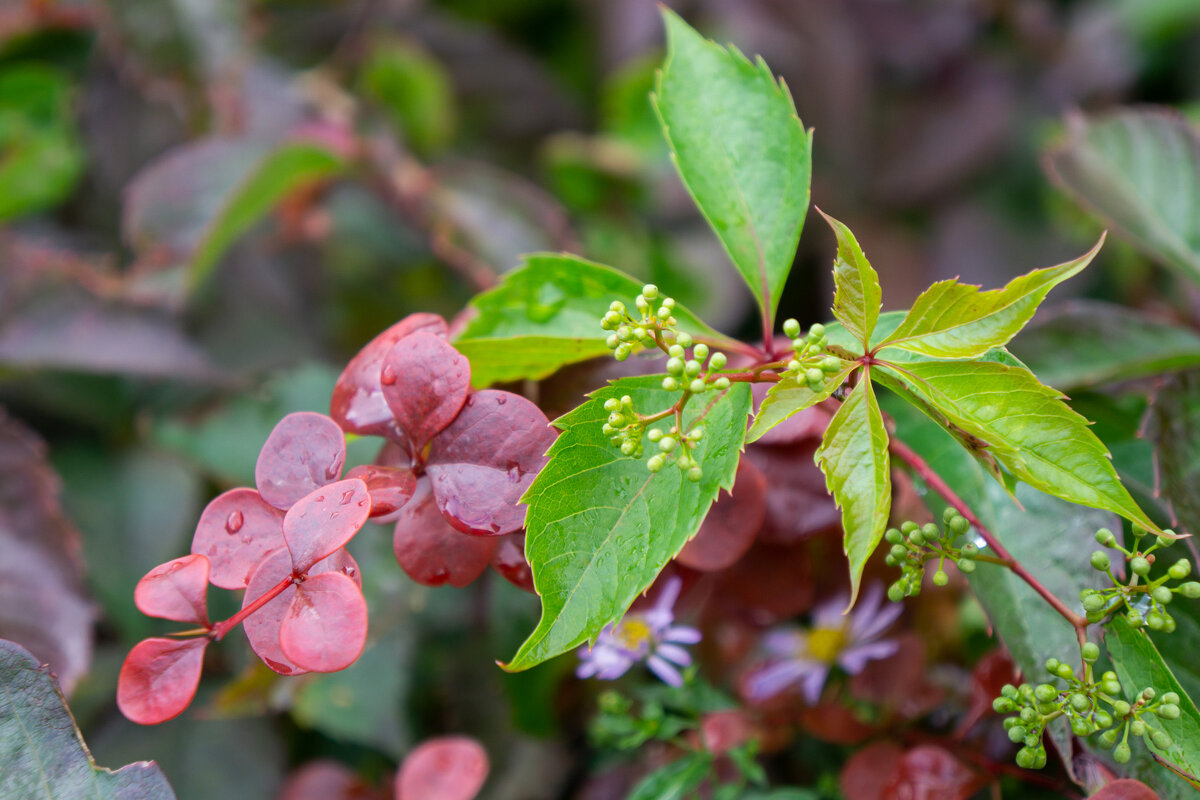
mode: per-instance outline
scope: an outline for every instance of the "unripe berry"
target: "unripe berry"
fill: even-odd
[[[1120,734],[1117,729],[1109,729],[1102,733],[1099,738],[1099,744],[1105,748],[1110,748],[1115,745]]]
[[[1106,615],[1104,611],[1100,610],[1088,610],[1085,614],[1086,619],[1089,624],[1094,624],[1103,620]]]
[[[976,562],[968,558],[964,557],[956,561],[956,565],[961,572],[965,574],[970,574],[974,572],[976,568]]]
[[[912,520],[903,522],[900,529],[904,534],[908,535],[919,529],[919,525]]]
[[[685,348],[692,346],[693,342],[692,336],[685,332],[680,332],[676,335],[675,342]]]
[[[823,325],[818,323],[811,326],[809,330],[809,336],[818,339],[824,337],[826,331]]]
[[[788,363],[785,370],[792,372],[799,372],[801,365],[798,360],[792,359]]]
[[[952,533],[959,535],[965,534],[970,528],[970,523],[965,517],[959,516],[955,516],[949,523],[949,527]]]
[[[1141,696],[1148,701],[1153,699],[1157,696],[1157,691],[1152,687],[1146,687],[1141,691]]]
[[[690,359],[684,363],[684,374],[689,378],[695,378],[701,373],[701,364],[696,359]]]
[[[936,540],[939,536],[940,532],[938,526],[934,523],[927,523],[920,527],[927,540]]]
[[[606,330],[615,330],[619,325],[622,319],[621,315],[613,311],[608,311],[603,317],[601,323],[602,328]]]
[[[1168,571],[1169,576],[1175,580],[1181,580],[1187,577],[1191,571],[1191,563],[1186,559],[1179,559]]]
[[[1112,726],[1114,720],[1110,714],[1102,710],[1098,710],[1093,716],[1093,722],[1100,728],[1108,728]]]
[[[708,346],[702,343],[698,343],[693,349],[693,357],[702,362],[709,356],[709,350]]]
[[[1176,628],[1176,623],[1173,617],[1164,613],[1164,626],[1163,631],[1168,634],[1173,633]]]
[[[1151,630],[1160,631],[1165,627],[1165,619],[1158,611],[1151,611],[1146,617],[1146,624]]]
[[[1072,717],[1070,724],[1071,730],[1076,736],[1085,737],[1092,733],[1092,726],[1086,719],[1079,717]]]
[[[1019,694],[1017,687],[1011,684],[1005,684],[1001,690],[1001,696],[1015,700],[1018,698]]]
[[[713,353],[709,361],[710,368],[718,370],[724,368],[727,362],[727,358],[725,354],[720,352]]]
[[[1164,750],[1170,749],[1173,744],[1173,739],[1164,730],[1155,730],[1150,736],[1151,742],[1158,748]]]
[[[664,390],[672,392],[678,390],[679,384],[675,378],[671,377],[665,377],[662,382],[662,387]]]
[[[609,335],[606,339],[606,344],[609,349],[616,349],[620,343],[618,338],[615,333]]]
[[[1010,741],[1017,743],[1021,742],[1027,734],[1027,729],[1023,726],[1019,725],[1015,725],[1007,730],[1007,734]]]
[[[1143,577],[1149,574],[1151,567],[1150,562],[1145,558],[1141,556],[1135,556],[1130,562],[1130,568],[1133,573]]]
[[[963,545],[960,550],[961,556],[973,558],[979,553],[979,549],[974,543],[968,543]]]
[[[697,378],[689,384],[688,390],[693,394],[702,394],[708,387],[704,380],[699,378]]]
[[[686,350],[679,344],[672,344],[668,349],[668,355],[673,358],[683,359]]]
[[[681,358],[671,357],[666,363],[666,370],[671,375],[677,377],[684,373],[684,363]]]
[[[1135,610],[1131,610],[1126,615],[1127,622],[1134,628],[1141,627],[1144,621],[1142,614]]]
[[[1153,590],[1152,595],[1153,599],[1162,605],[1169,604],[1173,598],[1173,593],[1167,586],[1159,586]]]
[[[901,602],[905,596],[905,591],[903,586],[898,582],[890,585],[887,592],[888,599],[893,602]],[[994,702],[994,707],[998,704],[1002,702],[1011,707],[1011,701],[1001,698],[997,698]],[[1000,712],[1000,708],[995,709]]]
[[[1083,608],[1087,611],[1092,612],[1097,612],[1102,610],[1106,605],[1106,601],[1103,595],[1093,592],[1084,597],[1082,601]]]
[[[1167,692],[1163,694],[1161,699],[1164,704],[1178,704],[1180,701],[1180,697],[1177,693],[1173,692]]]
[[[958,511],[952,506],[948,506],[943,510],[942,520],[944,524],[949,524],[951,520],[958,516]]]
[[[1108,695],[1116,697],[1121,695],[1121,687],[1120,683],[1114,680],[1106,680],[1102,682],[1101,687],[1102,691]]]
[[[604,407],[605,411],[612,412],[618,411],[620,409],[621,405],[620,401],[616,398],[610,398],[604,402]]]
[[[1115,546],[1116,542],[1114,534],[1107,528],[1101,528],[1096,532],[1095,537],[1096,542],[1104,546],[1111,547]]]
[[[621,446],[620,449],[623,455],[632,456],[636,450],[637,446],[635,442],[631,441],[624,441]]]
[[[1012,700],[1001,696],[994,699],[992,706],[995,713],[1005,714],[1010,713],[1015,710],[1015,705]],[[889,597],[892,595],[889,589]],[[893,588],[897,585],[893,583]]]
[[[694,466],[689,468],[686,474],[687,479],[692,483],[699,482],[703,476],[702,468],[698,466]]]
[[[1159,546],[1164,548],[1169,546],[1173,543],[1173,539],[1161,535],[1156,537],[1156,541]]]
[[[610,304],[609,311],[622,315],[626,313],[626,308],[624,304],[620,301],[614,301]]]
[[[664,305],[659,307],[656,311],[656,316],[660,319],[666,319],[670,317],[671,313],[671,309],[670,309]]]
[[[935,573],[932,580],[935,586],[943,587],[947,585],[949,581],[947,574],[943,570],[939,569]]]
[[[805,373],[806,380],[810,385],[815,384],[819,385],[823,382],[825,375],[820,369],[814,368],[808,368]]]
[[[1196,599],[1200,598],[1200,582],[1192,581],[1182,584],[1178,588],[1180,594],[1189,599]]]
[[[1114,760],[1123,764],[1128,762],[1131,757],[1131,751],[1129,747],[1126,743],[1121,743],[1114,748],[1113,755]]]
[[[1165,703],[1158,708],[1156,712],[1159,717],[1168,720],[1173,720],[1178,719],[1181,714],[1181,708],[1175,703]]]
[[[1117,700],[1113,705],[1113,711],[1116,716],[1122,718],[1126,716],[1131,712],[1132,708],[1130,704],[1123,700]]]
[[[1131,721],[1129,728],[1132,735],[1137,736],[1144,736],[1147,730],[1147,727],[1145,722],[1139,719],[1136,719]]]
[[[1036,751],[1031,748],[1024,747],[1018,751],[1015,760],[1017,765],[1024,769],[1033,769],[1036,762]]]
[[[924,533],[920,530],[915,530],[909,536],[909,540],[915,545],[922,546],[927,542]]]
[[[1057,698],[1059,693],[1056,687],[1050,684],[1043,683],[1037,686],[1034,690],[1034,696],[1040,703],[1048,703],[1053,701]]]
[[[1100,571],[1105,571],[1109,569],[1111,564],[1109,556],[1105,552],[1097,550],[1092,553],[1090,558],[1090,562],[1093,568]]]
[[[1020,720],[1028,725],[1031,725],[1037,721],[1040,716],[1037,711],[1027,706],[1021,709],[1019,716]]]
[[[1060,678],[1067,679],[1072,678],[1074,674],[1070,665],[1065,663],[1060,663],[1055,672]]]
[[[885,533],[884,539],[890,544],[895,545],[900,544],[905,540],[903,535],[897,528],[890,528]]]
[[[703,439],[705,434],[705,429],[702,427],[696,427],[687,434],[687,439],[698,442]]]
[[[783,333],[790,339],[796,339],[800,334],[801,328],[799,322],[795,319],[788,318],[783,324]]]
[[[616,349],[614,353],[616,360],[624,362],[623,361],[627,360],[632,351],[631,345],[625,344],[621,344]]]
[[[658,298],[659,292],[659,288],[654,284],[646,284],[642,290],[642,296],[648,300],[654,300]]]
[[[723,376],[718,378],[713,382],[713,386],[718,390],[723,391],[729,388],[731,384],[729,378]]]
[[[1100,652],[1098,645],[1092,642],[1087,642],[1082,645],[1081,650],[1082,659],[1089,663],[1094,662],[1099,658]]]
[[[900,544],[891,546],[889,554],[899,561],[903,561],[907,558],[908,552],[907,548]]]
[[[831,356],[823,358],[818,367],[824,372],[829,373],[834,373],[838,371],[842,368],[842,362],[839,358]]]
[[[1141,538],[1147,535],[1149,532],[1148,530],[1137,525],[1132,525],[1132,535],[1136,538]]]
[[[1057,658],[1051,657],[1046,660],[1044,665],[1047,672],[1056,675],[1060,662]]]
[[[624,342],[630,342],[635,338],[630,326],[622,325],[616,329],[616,335],[619,341]]]
[[[675,298],[667,297],[662,300],[662,306],[668,308],[669,310],[673,310],[676,304]]]
[[[1089,709],[1091,705],[1087,697],[1081,693],[1073,693],[1069,700],[1071,707],[1076,711],[1081,713]]]
[[[659,447],[662,452],[667,453],[674,451],[678,443],[674,437],[668,436],[664,436],[659,442]]]
[[[657,443],[663,438],[664,434],[661,429],[650,429],[647,433],[647,438],[652,442]]]

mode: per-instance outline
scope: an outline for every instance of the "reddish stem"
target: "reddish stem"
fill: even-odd
[[[279,595],[295,582],[295,576],[290,574],[250,604],[228,619],[214,624],[210,634],[215,641],[220,641],[227,633]]]
[[[994,535],[978,518],[971,509],[930,466],[922,457],[902,442],[893,438],[890,443],[890,450],[905,463],[964,517],[976,529],[996,555],[1005,561],[1010,570],[1024,581],[1074,627],[1081,644],[1086,642],[1086,619],[1072,610],[1050,591],[1004,548]]]

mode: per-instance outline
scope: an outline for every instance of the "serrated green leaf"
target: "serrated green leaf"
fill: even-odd
[[[174,800],[175,795],[159,768],[148,762],[134,763],[114,772],[95,766],[48,667],[41,666],[25,649],[9,641],[0,640],[0,797],[16,800],[61,800],[65,798],[94,798],[98,800]]]
[[[540,253],[526,256],[522,266],[504,276],[499,286],[475,297],[470,304],[477,312],[454,344],[471,362],[473,386],[481,387],[504,381],[545,377],[564,365],[611,353],[605,342],[608,334],[599,324],[614,299],[624,302],[631,308],[644,283],[615,269],[566,254]],[[677,305],[674,311],[680,329],[719,348],[730,340],[707,326],[685,307]]]
[[[1078,202],[1120,232],[1146,254],[1194,281],[1200,281],[1200,133],[1195,125],[1172,112],[1126,111],[1095,117],[1069,117],[1067,142],[1048,154],[1045,162],[1052,178]]]
[[[979,356],[994,348],[1004,346],[1030,320],[1042,301],[1053,287],[1081,271],[1097,254],[1104,241],[1103,236],[1089,252],[1078,258],[1053,267],[1037,270],[1013,279],[1004,288],[980,292],[978,286],[963,284],[955,280],[937,282],[919,296],[897,329],[881,343],[880,347],[894,347],[934,357],[963,358]]]
[[[289,193],[303,184],[331,176],[344,168],[346,163],[342,156],[315,142],[296,141],[281,145],[264,157],[225,201],[223,206],[210,223],[198,243],[188,268],[188,285],[194,289],[203,283],[232,244]]]
[[[706,752],[691,752],[648,775],[633,788],[627,800],[684,800],[693,796],[700,785],[709,775],[713,767],[712,756]]]
[[[1152,686],[1160,694],[1172,691],[1180,695],[1179,707],[1182,713],[1177,720],[1153,719],[1151,727],[1159,727],[1169,733],[1176,746],[1166,751],[1156,748],[1147,738],[1143,740],[1145,746],[1194,775],[1200,775],[1200,714],[1194,701],[1182,687],[1155,646],[1146,635],[1130,626],[1124,617],[1117,616],[1109,624],[1105,644],[1128,700],[1133,703],[1141,689]],[[1178,778],[1166,781],[1167,772],[1157,774],[1158,770],[1147,770],[1138,778],[1157,784],[1165,782],[1169,785]],[[1141,747],[1143,743],[1132,743],[1132,747]]]
[[[838,245],[833,271],[835,286],[833,314],[852,336],[866,348],[871,339],[880,315],[882,295],[877,273],[867,259],[852,232],[844,224],[821,212],[834,231]]]
[[[47,64],[8,64],[0,72],[0,222],[50,208],[65,200],[84,171],[85,157],[71,114],[71,88],[66,76]]]
[[[726,49],[702,37],[673,12],[663,9],[669,51],[653,98],[682,180],[752,292],[769,329],[773,325],[774,313],[792,263],[808,206],[811,171],[811,132],[805,131],[786,87],[777,81],[761,58],[754,64],[733,47]]]
[[[891,485],[888,437],[871,382],[864,377],[851,393],[830,422],[815,459],[825,475],[827,487],[841,510],[845,535],[844,550],[849,561],[851,582],[851,605],[855,601],[866,562],[883,537],[891,508]]]
[[[1025,367],[989,361],[913,361],[885,368],[910,391],[958,428],[987,445],[988,451],[1015,477],[1040,490],[1069,501],[1114,512],[1152,531],[1162,531],[1137,505],[1119,480],[1106,448],[1089,429],[1087,421],[1064,404],[1062,394],[1041,384]]]
[[[826,374],[820,391],[812,391],[802,373],[789,371],[768,390],[767,396],[761,404],[746,438],[747,442],[756,441],[772,429],[794,415],[827,399],[844,383],[859,365],[855,363],[846,363],[844,368],[835,374]]]
[[[622,456],[601,431],[609,413],[603,409],[605,400],[630,394],[637,410],[647,413],[672,406],[679,395],[661,390],[659,376],[620,379],[588,396],[590,400],[553,423],[563,431],[549,451],[549,460],[527,492],[526,553],[533,570],[535,587],[542,600],[542,617],[537,627],[506,668],[524,670],[596,637],[604,626],[618,619],[696,532],[720,489],[732,487],[751,402],[749,384],[735,384],[706,412],[706,434],[694,453],[705,475],[695,484],[669,463],[657,475],[648,471],[644,460]],[[708,404],[703,396],[688,404],[684,414],[685,427],[702,414]]]

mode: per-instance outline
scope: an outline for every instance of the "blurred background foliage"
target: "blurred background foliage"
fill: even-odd
[[[566,249],[656,282],[715,326],[753,339],[752,303],[674,174],[648,95],[662,54],[662,24],[651,0],[12,0],[0,5],[0,405],[0,503],[0,635],[20,640],[55,667],[100,764],[158,758],[181,798],[272,797],[294,767],[316,757],[340,759],[368,781],[382,778],[417,740],[448,731],[471,733],[487,744],[494,767],[487,798],[619,797],[622,785],[582,745],[592,690],[564,678],[569,658],[517,676],[494,669],[536,620],[536,601],[497,579],[460,590],[417,587],[398,570],[384,536],[355,541],[372,609],[370,646],[355,667],[341,674],[279,681],[234,641],[219,652],[190,714],[156,729],[137,729],[114,710],[115,671],[133,642],[160,627],[134,610],[131,588],[150,567],[186,551],[198,513],[216,492],[251,481],[256,451],[280,416],[295,410],[324,410],[340,365],[374,334],[414,310],[453,315],[529,251]],[[1200,5],[1192,0],[842,0],[683,0],[669,3],[710,36],[761,56],[788,82],[803,122],[816,128],[813,203],[850,224],[880,272],[887,298],[901,308],[932,280],[956,276],[988,286],[1082,253],[1099,227],[1052,184],[1041,166],[1064,133],[1064,114],[1154,103],[1200,117]],[[1192,324],[1200,307],[1198,290],[1111,237],[1096,266],[1065,289]],[[807,324],[827,317],[833,239],[816,226],[804,236],[782,309]],[[1152,493],[1148,456],[1129,424],[1146,404],[1103,417],[1129,399],[1081,395],[1107,440]],[[835,786],[822,746],[801,740],[804,785]],[[969,620],[930,648],[973,648]],[[913,623],[936,631],[937,607]]]

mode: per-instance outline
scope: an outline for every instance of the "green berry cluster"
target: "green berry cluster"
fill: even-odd
[[[700,394],[711,389],[723,390],[729,388],[730,382],[727,377],[720,376],[714,377],[714,371],[723,369],[727,362],[726,356],[719,352],[710,353],[708,346],[702,343],[692,344],[691,337],[685,333],[679,333],[676,338],[676,342],[668,348],[668,360],[666,364],[668,375],[662,382],[663,389],[667,391],[676,391],[681,389],[692,394]],[[690,357],[685,348],[690,346],[692,350]]]
[[[637,318],[630,315],[624,303],[617,301],[613,302],[601,320],[601,328],[611,332],[606,341],[618,361],[625,361],[632,353],[636,342],[649,347],[664,346],[674,341],[685,347],[690,346],[690,335],[676,331],[677,321],[673,314],[676,303],[673,298],[661,296],[659,288],[653,284],[646,284],[634,302],[638,312]]]
[[[696,483],[703,477],[702,469],[692,453],[704,436],[704,429],[700,423],[680,436],[679,428],[673,425],[666,431],[655,428],[649,430],[647,438],[658,445],[660,452],[650,457],[647,462],[647,468],[652,472],[657,473],[669,462],[674,463],[687,479]]]
[[[1157,699],[1157,693],[1151,686],[1143,689],[1132,704],[1124,700],[1121,685],[1113,671],[1104,672],[1097,681],[1093,678],[1092,665],[1100,655],[1099,647],[1090,641],[1081,646],[1084,673],[1078,676],[1069,664],[1050,657],[1044,664],[1052,682],[1038,684],[1006,685],[993,703],[994,710],[1003,714],[1016,714],[1003,721],[1010,740],[1023,746],[1016,755],[1016,763],[1023,768],[1042,768],[1047,760],[1042,738],[1045,726],[1054,719],[1066,717],[1074,734],[1082,738],[1099,732],[1098,743],[1106,749],[1112,748],[1114,759],[1122,764],[1130,760],[1131,754],[1128,742],[1130,734],[1148,738],[1157,748],[1165,750],[1174,746],[1171,737],[1163,729],[1151,727],[1147,718],[1176,719],[1180,716],[1179,697],[1175,692],[1167,692]],[[1059,680],[1067,685],[1060,688]]]
[[[1095,537],[1099,544],[1118,551],[1128,563],[1129,578],[1127,583],[1121,583],[1112,571],[1112,560],[1107,552],[1100,550],[1093,552],[1090,559],[1092,567],[1108,576],[1113,586],[1102,589],[1086,589],[1081,592],[1080,597],[1087,620],[1092,623],[1099,622],[1111,614],[1124,609],[1126,618],[1131,625],[1169,633],[1175,630],[1176,623],[1168,608],[1176,594],[1189,599],[1200,598],[1200,581],[1184,581],[1191,574],[1192,564],[1186,559],[1179,559],[1162,574],[1155,578],[1149,577],[1156,559],[1155,551],[1172,544],[1173,540],[1158,535],[1149,546],[1143,547],[1147,531],[1134,527],[1135,545],[1129,549],[1122,547],[1114,534],[1107,529],[1100,529]]]
[[[604,408],[610,414],[603,427],[603,432],[615,446],[619,447],[623,455],[640,458],[643,453],[643,437],[645,433],[645,426],[634,409],[632,397],[627,394],[619,399],[613,397],[605,401]]]
[[[798,320],[788,319],[783,324],[784,333],[792,342],[794,355],[787,365],[787,370],[803,376],[810,389],[815,392],[821,390],[828,375],[838,372],[843,368],[843,361],[835,356],[825,354],[826,342],[826,332],[823,325],[814,324],[804,336],[800,336],[801,330]]]
[[[899,529],[891,528],[885,534],[885,540],[892,546],[885,560],[888,565],[900,567],[902,576],[888,588],[888,597],[894,602],[919,594],[927,561],[938,559],[938,567],[932,579],[936,586],[945,586],[949,579],[943,568],[947,559],[954,561],[962,573],[972,573],[976,567],[975,558],[980,550],[971,542],[956,547],[955,541],[969,531],[971,523],[954,508],[948,506],[943,513],[943,528],[932,522],[921,526],[908,520]]]

